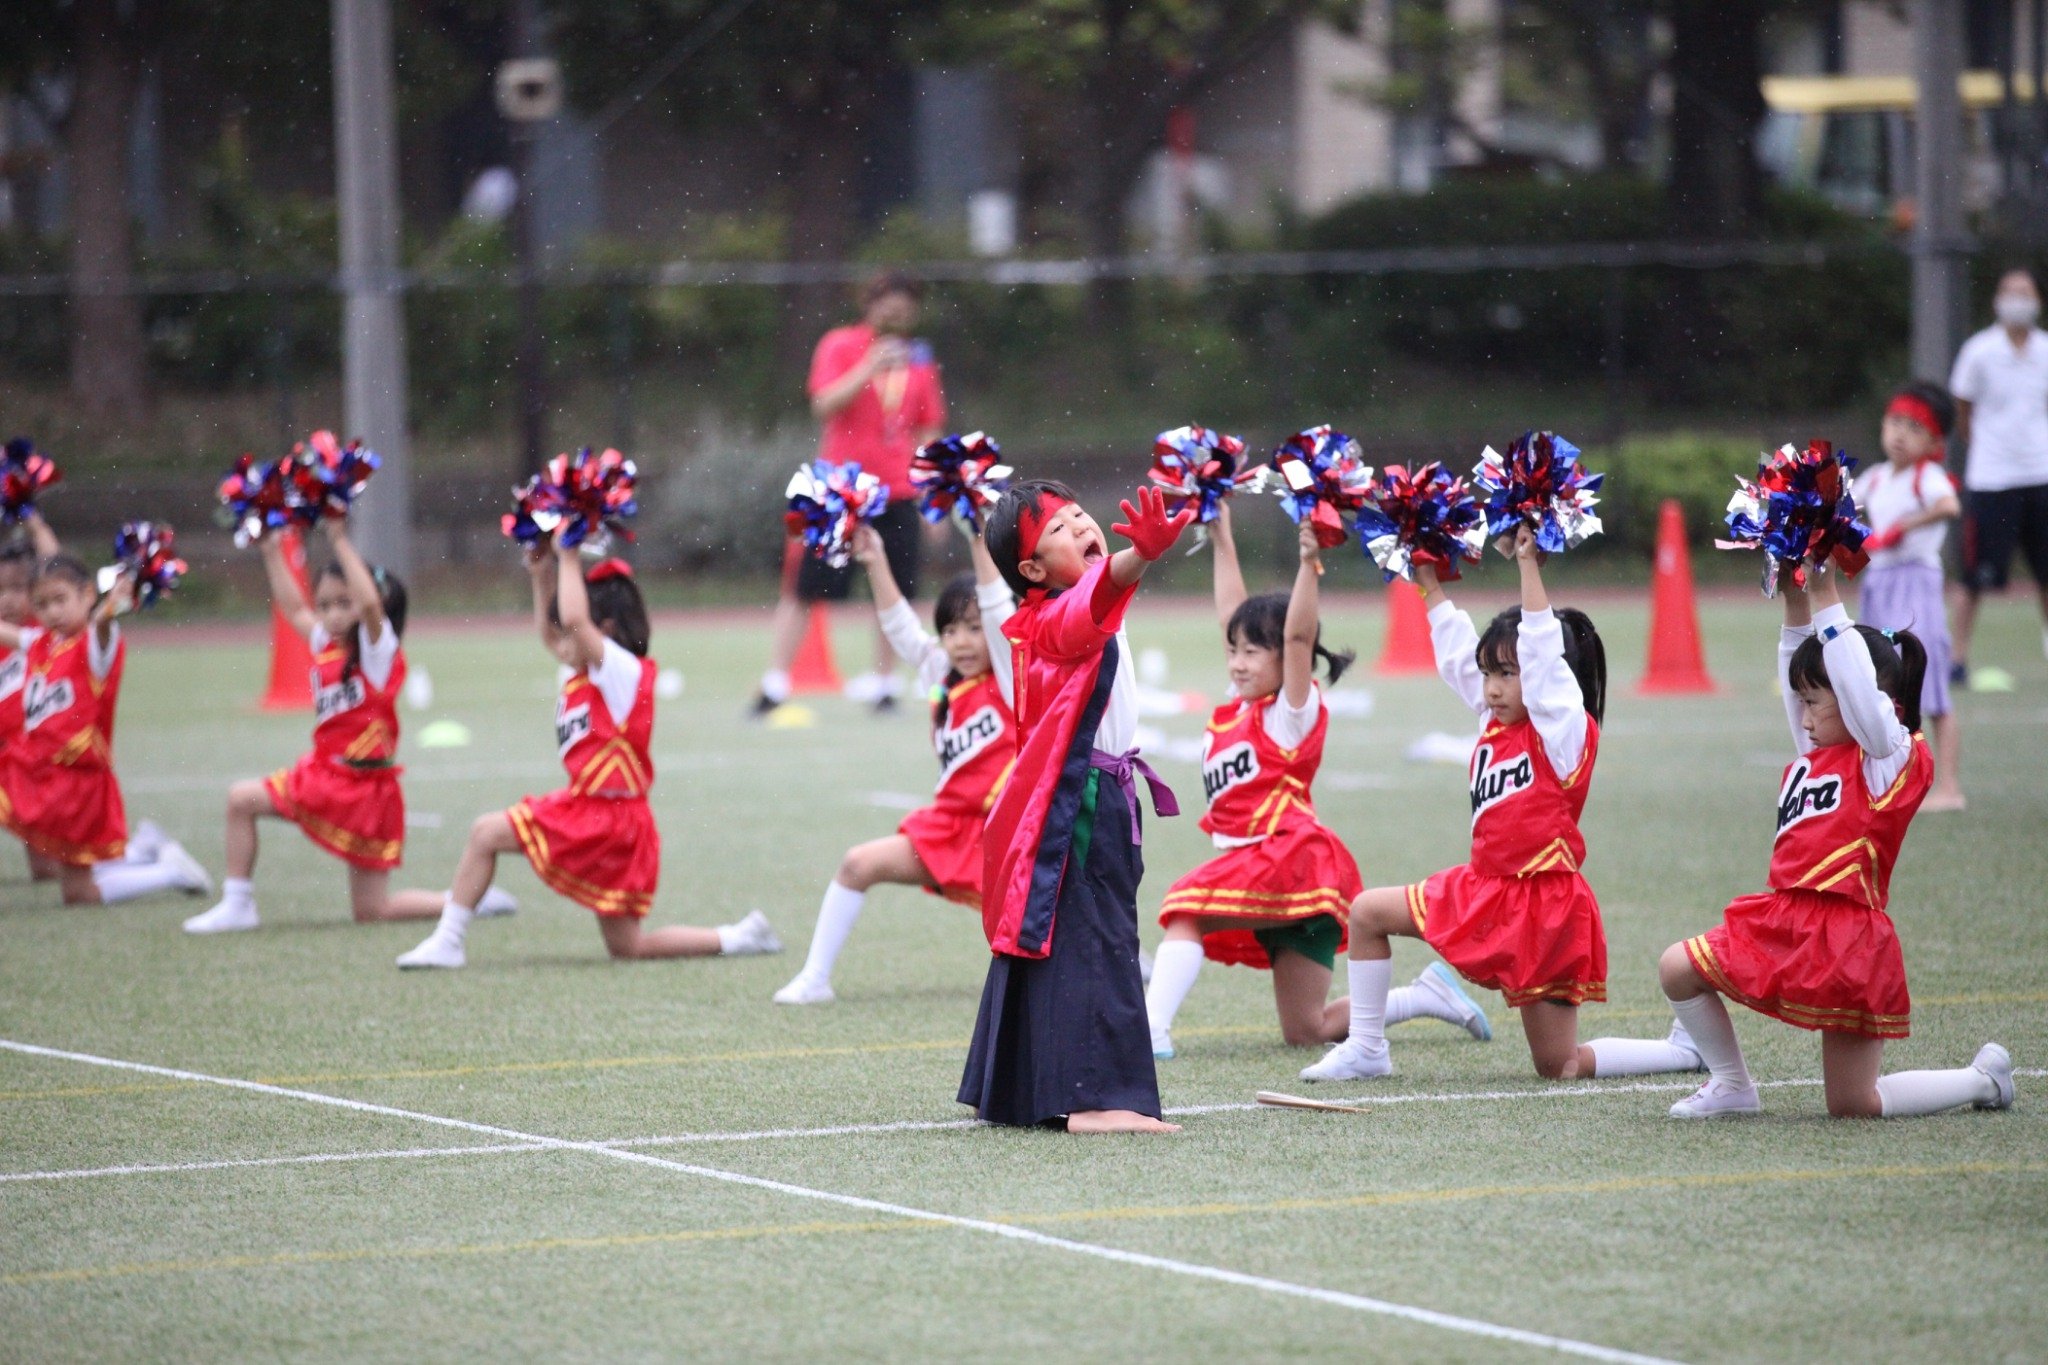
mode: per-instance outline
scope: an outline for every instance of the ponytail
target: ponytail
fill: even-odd
[[[1234,643],[1239,641],[1279,653],[1285,649],[1286,617],[1290,599],[1288,593],[1276,592],[1249,597],[1237,607],[1225,628],[1226,641]],[[1326,669],[1326,682],[1334,685],[1355,660],[1355,651],[1334,652],[1323,645],[1319,625],[1314,647],[1314,661]]]
[[[1588,615],[1576,608],[1559,608],[1553,611],[1560,624],[1565,662],[1579,684],[1584,708],[1597,724],[1603,723],[1607,690],[1607,670],[1604,645]],[[1513,606],[1497,614],[1482,633],[1474,655],[1482,671],[1517,664],[1518,629],[1522,618],[1522,608]]]
[[[1922,728],[1921,699],[1927,663],[1925,646],[1911,630],[1888,631],[1860,624],[1854,627],[1865,643],[1879,689],[1893,701],[1899,716],[1908,731],[1917,733]],[[1811,636],[1800,644],[1787,669],[1787,682],[1792,689],[1818,687],[1834,690],[1826,669],[1823,648],[1818,636]]]

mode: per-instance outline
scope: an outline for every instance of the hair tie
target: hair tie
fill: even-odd
[[[387,573],[381,565],[373,565],[368,568],[374,584],[381,589],[387,583]]]
[[[586,570],[584,575],[586,583],[597,583],[616,577],[621,577],[631,580],[633,576],[632,567],[624,560],[615,556],[600,560]]]
[[[1894,630],[1885,628],[1879,628],[1879,632],[1889,642],[1896,644],[1896,635]]]

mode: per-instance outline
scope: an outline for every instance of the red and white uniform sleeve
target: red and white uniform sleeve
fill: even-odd
[[[1271,706],[1267,708],[1262,722],[1265,732],[1275,745],[1283,749],[1292,750],[1300,747],[1314,729],[1322,710],[1322,700],[1319,687],[1312,683],[1303,706],[1297,710],[1289,706],[1284,689],[1276,695]]]
[[[381,624],[381,633],[373,640],[366,625],[358,625],[359,666],[366,680],[380,692],[387,687],[398,655],[400,642],[398,634],[387,618]]]
[[[607,637],[600,661],[586,670],[586,675],[602,696],[615,726],[624,726],[633,709],[641,678],[642,660]]]
[[[104,679],[109,675],[119,654],[121,638],[119,625],[115,622],[107,631],[103,649],[99,631],[89,624],[86,631],[88,663],[93,676],[98,679]]]
[[[1843,606],[1833,605],[1816,614],[1813,628],[1823,639],[1823,657],[1844,725],[1863,752],[1863,772],[1869,792],[1887,791],[1912,757],[1912,735],[1898,717],[1896,702],[1879,688],[1867,645]]]
[[[899,600],[895,605],[878,613],[878,623],[885,637],[900,658],[916,671],[920,690],[925,691],[942,681],[949,670],[949,661],[939,641],[925,630],[916,612],[907,601]]]
[[[1585,751],[1588,718],[1583,690],[1565,659],[1562,626],[1552,609],[1523,613],[1518,627],[1517,656],[1523,702],[1543,742],[1546,755],[1558,774],[1574,773]]]
[[[989,652],[991,668],[1006,704],[1014,708],[1015,703],[1010,644],[1000,628],[1016,611],[1016,603],[1007,584],[999,581],[977,584],[976,595],[984,634]]]
[[[1478,635],[1468,614],[1446,600],[1431,610],[1428,616],[1438,673],[1473,713],[1483,718],[1490,714],[1484,699],[1483,680],[1476,658]]]

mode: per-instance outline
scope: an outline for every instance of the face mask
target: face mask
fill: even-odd
[[[2037,300],[2018,294],[1999,294],[1994,301],[1995,314],[2000,324],[2009,327],[2031,327],[2039,317],[2040,307]]]

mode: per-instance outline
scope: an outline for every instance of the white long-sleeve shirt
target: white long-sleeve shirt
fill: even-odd
[[[905,600],[901,600],[878,616],[880,627],[895,652],[917,672],[920,690],[925,691],[942,682],[952,667],[940,640],[926,629],[913,607]],[[1013,685],[1010,675],[1008,642],[1001,637],[1001,625],[1014,613],[1015,605],[1006,584],[978,584],[976,595],[991,663],[1006,702],[1014,706]]]
[[[1565,659],[1562,627],[1553,610],[1523,613],[1518,629],[1516,653],[1524,703],[1541,739],[1554,772],[1562,776],[1574,772],[1585,752],[1588,720],[1583,691]],[[1476,658],[1479,637],[1469,615],[1446,600],[1430,610],[1429,619],[1438,673],[1475,715],[1488,720],[1492,714],[1484,698],[1484,678]]]
[[[1822,644],[1823,662],[1844,725],[1863,752],[1862,768],[1867,790],[1876,794],[1888,790],[1912,757],[1911,733],[1899,719],[1895,702],[1878,687],[1868,646],[1854,626],[1844,605],[1824,607],[1807,627],[1782,627],[1778,651],[1778,678],[1796,753],[1803,756],[1815,747],[1802,724],[1803,704],[1788,680],[1792,658],[1809,637],[1837,632]]]

